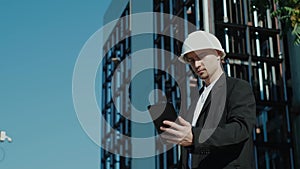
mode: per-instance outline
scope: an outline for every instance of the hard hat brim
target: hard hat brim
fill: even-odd
[[[188,63],[185,58],[186,56],[186,54],[197,51],[196,49],[195,51],[191,50],[193,51],[188,51],[184,53],[178,57],[178,60],[183,63],[188,64]],[[213,49],[219,51],[222,53],[223,54],[219,56],[221,56],[221,60],[223,60],[225,58],[226,54],[224,51],[220,51],[221,50]]]

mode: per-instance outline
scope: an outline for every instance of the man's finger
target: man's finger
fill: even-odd
[[[179,135],[178,134],[178,131],[171,128],[160,127],[160,131],[161,130],[169,134],[171,134],[175,136]]]
[[[185,126],[189,126],[190,125],[189,122],[188,122],[185,120],[180,116],[178,118],[179,123]]]
[[[163,124],[170,126],[172,128],[173,128],[177,130],[181,130],[182,128],[182,126],[174,122],[166,120],[165,121],[164,119]]]

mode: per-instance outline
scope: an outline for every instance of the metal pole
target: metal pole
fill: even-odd
[[[249,56],[248,61],[248,69],[249,81],[250,85],[254,84],[252,82],[252,58],[250,44],[250,33],[249,26],[247,26],[245,32],[245,36],[246,36],[245,38],[246,52]],[[247,2],[243,1],[242,4],[243,2],[244,18],[244,24],[248,24],[248,6]]]
[[[227,7],[227,0],[223,0],[223,15],[224,23],[228,23],[229,21],[228,16],[227,12],[228,14]],[[225,52],[228,53],[230,52],[229,45],[229,41],[228,28],[226,28],[224,29],[225,39]],[[230,64],[228,63],[227,62],[226,67],[228,76],[231,76]]]
[[[204,13],[203,11],[204,26],[204,30],[209,32],[210,28],[209,30],[209,16],[208,11],[209,13],[208,8],[208,0],[203,0],[203,9]]]
[[[273,44],[274,46],[273,39],[272,37],[269,37],[270,54],[270,57],[273,58],[274,58],[274,49]],[[269,29],[272,29],[272,23],[271,18],[270,9],[267,9],[266,14],[267,12],[267,25]],[[272,81],[273,85],[276,85],[276,76],[275,67],[273,66],[271,67],[272,75]]]
[[[261,100],[264,100],[264,92],[263,81],[263,77],[262,68],[260,66],[261,64],[259,60],[258,63],[258,71],[259,81],[260,97]],[[260,57],[261,55],[260,46],[260,42],[258,36],[258,32],[255,32],[256,38],[255,36],[256,40],[256,53],[257,57]],[[254,12],[253,10],[254,22],[254,26],[257,27],[258,27],[258,16],[257,11],[255,6],[253,6]]]
[[[199,30],[200,28],[200,7],[199,0],[196,0],[195,3],[195,11],[196,15],[195,13],[196,17],[196,29]],[[170,2],[172,2],[171,0]]]

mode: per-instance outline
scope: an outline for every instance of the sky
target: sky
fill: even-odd
[[[100,164],[100,149],[86,134],[81,127],[75,112],[72,97],[72,76],[75,63],[81,49],[90,36],[102,26],[103,15],[111,0],[0,0],[0,130],[5,130],[9,136],[13,139],[13,143],[0,142],[0,169],[98,169]]]

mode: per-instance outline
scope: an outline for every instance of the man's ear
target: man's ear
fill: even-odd
[[[223,54],[221,51],[217,50],[216,50],[219,57],[220,55],[220,58]]]
[[[224,57],[222,57],[223,53],[221,51],[217,50],[216,50],[218,55],[219,56],[217,56],[220,61],[221,59],[221,64],[224,64],[225,62]]]

